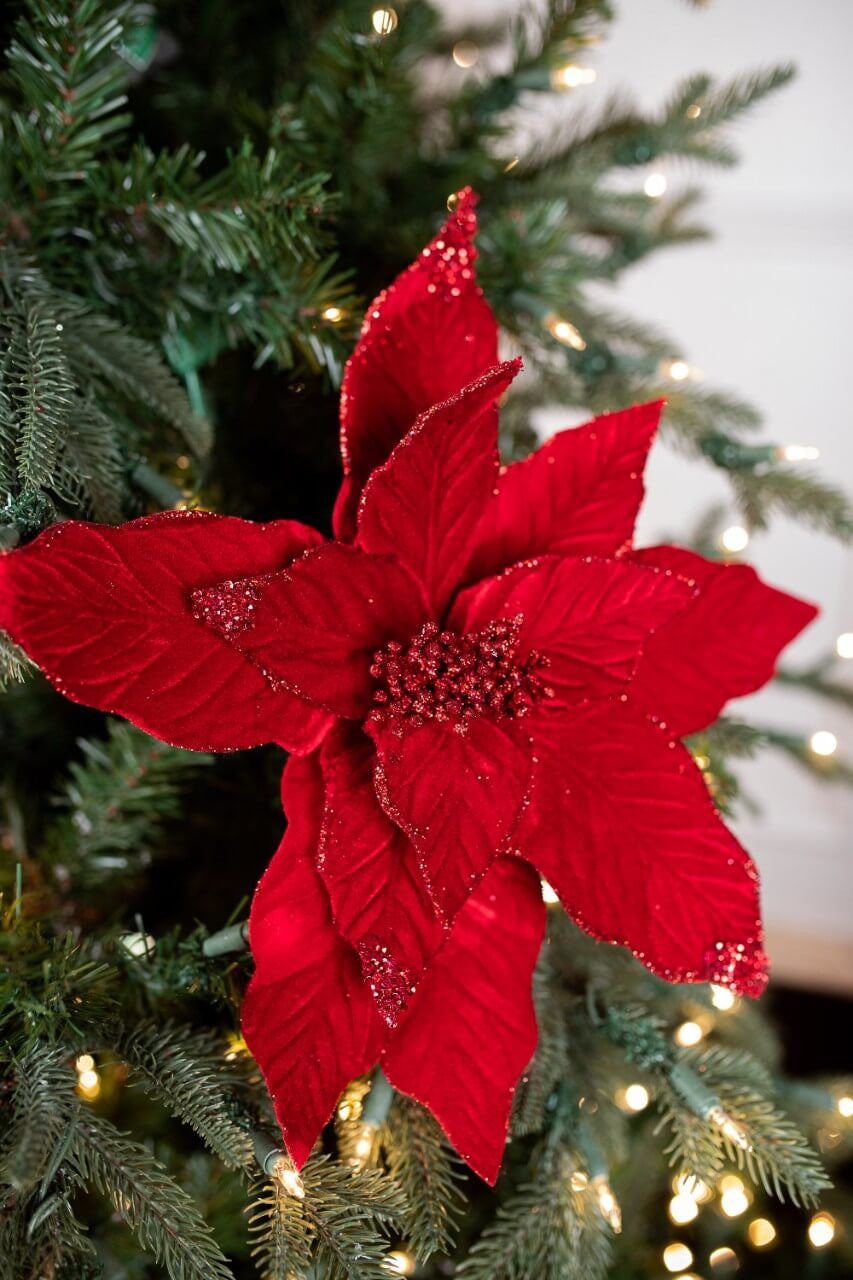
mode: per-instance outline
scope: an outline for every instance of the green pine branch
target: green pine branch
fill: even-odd
[[[453,1246],[464,1202],[459,1186],[463,1176],[461,1165],[434,1118],[419,1104],[397,1095],[382,1134],[389,1175],[402,1191],[405,1203],[403,1234],[409,1247],[420,1261],[425,1261],[435,1252],[450,1252]]]

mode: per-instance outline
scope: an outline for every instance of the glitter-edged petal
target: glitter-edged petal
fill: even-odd
[[[772,677],[779,653],[816,617],[816,607],[765,584],[750,566],[714,563],[681,548],[663,546],[641,550],[631,557],[639,563],[668,569],[696,583],[696,596],[687,609],[660,628],[645,648],[629,693],[635,705],[663,719],[676,737],[697,731],[712,723],[729,699],[750,693],[764,685]]]
[[[357,949],[368,984],[384,1021],[395,1026],[410,1001],[429,957],[445,937],[427,892],[412,844],[381,808],[373,786],[374,745],[359,727],[341,721],[322,746],[320,757],[325,785],[324,813],[318,853],[318,866],[328,893],[337,930]]]
[[[718,981],[714,958],[722,950],[741,945],[749,957],[730,985],[754,995],[764,980],[757,873],[751,860],[717,814],[698,768],[682,745],[623,702],[594,702],[567,713],[534,717],[538,762],[530,804],[513,843],[555,889],[573,920],[594,937],[626,946],[652,971],[672,982]]]
[[[497,441],[498,415],[496,402],[521,367],[518,359],[493,368],[452,397],[423,413],[392,453],[387,462],[372,473],[364,489],[360,506],[357,544],[370,553],[395,555],[424,586],[435,617],[439,619],[469,558],[471,544],[483,508],[493,493],[498,467]]]
[[[459,1153],[477,1174],[492,1185],[497,1180],[506,1140],[512,1097],[521,1073],[533,1054],[538,1036],[531,992],[532,975],[544,932],[544,911],[538,878],[528,866],[513,858],[498,858],[458,916],[448,942],[433,960],[409,1012],[384,1052],[383,1067],[392,1084],[431,1109]]]
[[[692,589],[678,574],[618,560],[545,557],[538,560],[523,562],[497,577],[485,580],[459,595],[450,617],[450,625],[461,630],[477,630],[493,619],[521,619],[516,652],[522,661],[533,651],[547,662],[539,674],[552,702],[567,705],[621,691],[631,679],[645,643],[658,627],[682,610],[691,599]]]
[[[323,786],[316,755],[287,762],[282,792],[290,821],[282,843],[257,888],[250,917],[250,937],[256,970],[242,1003],[242,1028],[247,1043],[266,1080],[289,1153],[301,1169],[347,1083],[375,1065],[386,1033],[364,980],[356,953],[334,929],[327,896],[315,864],[322,812]]]
[[[630,547],[635,521],[643,496],[643,470],[664,404],[661,400],[601,416],[581,426],[561,431],[526,460],[509,465],[499,478],[496,493],[484,512],[467,576],[470,581],[498,572],[515,562],[542,554],[614,556]]]
[[[355,537],[357,508],[363,486],[372,470],[383,463],[423,411],[451,396],[497,362],[497,324],[475,280],[473,239],[476,232],[475,195],[467,188],[457,195],[454,208],[437,235],[415,260],[368,308],[359,342],[345,370],[341,398],[341,449],[345,475],[335,512],[335,535],[345,541]]]
[[[172,744],[191,749],[225,750],[275,742],[297,751],[313,749],[327,728],[330,718],[287,691],[275,687],[232,645],[229,633],[250,604],[254,578],[275,572],[323,539],[314,530],[290,520],[263,524],[203,512],[189,511],[150,515],[118,527],[69,522],[53,526],[27,546],[0,556],[0,623],[43,669],[53,684],[70,699],[125,716],[144,730]]]

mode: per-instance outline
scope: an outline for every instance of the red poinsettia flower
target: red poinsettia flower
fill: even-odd
[[[497,363],[495,322],[473,278],[473,196],[464,191],[440,234],[372,307],[344,380],[341,410],[344,475],[332,541],[293,521],[258,524],[201,512],[156,514],[116,529],[66,522],[0,560],[0,620],[68,697],[126,716],[151,733],[184,747],[227,750],[273,741],[293,752],[283,775],[287,834],[255,894],[250,927],[256,970],[243,1007],[244,1034],[268,1080],[290,1153],[301,1167],[347,1082],[380,1062],[393,1085],[430,1107],[470,1166],[491,1181],[499,1169],[513,1089],[536,1044],[530,980],[544,929],[540,874],[553,885],[573,919],[595,937],[628,946],[653,972],[675,981],[717,981],[754,996],[766,981],[756,871],[713,807],[702,777],[680,738],[711,723],[727,700],[764,684],[782,647],[813,617],[814,608],[761,583],[749,567],[715,564],[673,547],[631,549],[644,465],[662,405],[642,405],[560,433],[524,463],[499,467],[496,406],[520,362]]]

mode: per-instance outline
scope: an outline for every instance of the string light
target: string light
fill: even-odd
[[[296,1199],[305,1199],[305,1187],[301,1177],[286,1154],[278,1150],[274,1150],[264,1160],[263,1167],[266,1174],[276,1179],[286,1193]]]
[[[723,530],[720,536],[720,545],[724,551],[731,553],[739,553],[746,549],[750,540],[748,531],[742,526],[732,525]]]
[[[713,1199],[714,1193],[711,1187],[695,1175],[681,1173],[674,1178],[672,1184],[674,1192],[678,1195],[688,1195],[698,1204],[704,1204]]]
[[[807,1233],[809,1241],[813,1248],[820,1249],[829,1245],[834,1239],[836,1231],[836,1222],[832,1215],[826,1212],[821,1212],[814,1215],[810,1221]]]
[[[75,1067],[77,1075],[77,1088],[79,1093],[88,1100],[93,1100],[99,1096],[101,1089],[101,1078],[96,1068],[95,1060],[91,1054],[85,1053],[78,1056],[75,1062]]]
[[[617,1103],[623,1110],[638,1113],[649,1107],[650,1095],[645,1086],[639,1083],[632,1083],[617,1095]]]
[[[343,318],[345,313],[342,309],[336,306],[328,306],[321,313],[322,319],[333,324],[339,323]]]
[[[350,1163],[357,1169],[363,1168],[371,1158],[379,1128],[377,1124],[368,1121],[361,1124],[356,1137],[353,1149],[353,1157]]]
[[[597,73],[594,69],[570,63],[553,69],[551,76],[551,83],[553,88],[558,91],[572,89],[593,83],[597,78]]]
[[[457,66],[463,69],[468,69],[475,65],[479,57],[479,48],[474,42],[467,40],[463,40],[456,43],[452,50],[452,59]]]
[[[509,159],[503,169],[503,173],[509,173],[520,163],[520,156],[516,155]]]
[[[705,1033],[703,1028],[698,1022],[690,1020],[682,1023],[676,1030],[673,1037],[677,1045],[684,1048],[696,1046],[704,1037]]]
[[[541,882],[541,892],[543,901],[548,905],[552,905],[559,902],[559,897],[551,885],[543,879]]]
[[[845,632],[838,636],[836,643],[836,652],[839,657],[845,659],[853,659],[853,632]]]
[[[690,367],[685,360],[677,359],[670,362],[665,368],[669,377],[675,381],[683,381],[688,379],[690,375]]]
[[[777,460],[791,462],[814,461],[820,457],[820,451],[817,447],[794,444],[780,446],[776,451]]]
[[[620,1234],[622,1227],[622,1215],[620,1206],[616,1198],[608,1179],[605,1175],[601,1174],[592,1179],[596,1195],[599,1209],[602,1215],[608,1222],[614,1234]]]
[[[715,1008],[721,1011],[728,1011],[732,1009],[736,1002],[736,997],[730,989],[716,984],[711,984],[711,1001]]]
[[[728,1271],[736,1270],[739,1265],[737,1255],[731,1247],[724,1246],[713,1249],[709,1256],[709,1262],[712,1267],[717,1270],[724,1269]]]
[[[716,1125],[720,1130],[724,1137],[736,1147],[744,1151],[751,1151],[752,1147],[746,1129],[720,1106],[715,1106],[709,1112],[706,1118]]]
[[[684,1225],[695,1220],[699,1212],[699,1205],[692,1196],[681,1191],[671,1199],[668,1208],[670,1220],[677,1225]]]
[[[846,1094],[837,1099],[836,1107],[841,1116],[848,1119],[853,1117],[853,1097]]]
[[[720,1197],[720,1207],[724,1215],[728,1217],[737,1217],[748,1209],[750,1200],[742,1181],[737,1175],[731,1174],[722,1178],[719,1183]]]
[[[765,1218],[756,1218],[749,1223],[747,1229],[747,1235],[750,1245],[756,1249],[762,1249],[769,1248],[777,1239],[776,1229],[772,1222]]]
[[[693,1254],[688,1246],[680,1242],[672,1242],[665,1247],[662,1254],[663,1264],[669,1272],[679,1272],[690,1266],[693,1261]]]
[[[416,1265],[416,1259],[410,1254],[403,1250],[394,1250],[386,1256],[384,1263],[385,1269],[394,1275],[410,1276],[414,1273]]]
[[[552,337],[562,344],[578,351],[584,351],[587,345],[578,329],[568,321],[556,315],[549,315],[545,321],[545,325]]]
[[[686,110],[685,114],[688,119],[693,120],[697,119],[701,116],[702,108],[698,103],[692,103]]]
[[[649,198],[656,199],[661,197],[666,192],[668,185],[668,180],[665,174],[658,172],[654,172],[648,175],[644,183],[644,192]]]
[[[838,747],[838,740],[834,733],[827,730],[819,730],[812,734],[809,740],[809,748],[814,755],[821,757],[830,757],[835,753]]]
[[[149,957],[153,954],[156,946],[156,939],[151,935],[140,932],[123,934],[119,939],[119,943],[124,951],[133,958],[140,959]]]
[[[75,1066],[77,1073],[80,1074],[93,1070],[95,1065],[95,1061],[91,1054],[86,1053],[81,1055],[76,1059]]]
[[[398,24],[398,16],[395,9],[382,7],[374,10],[371,15],[371,20],[373,28],[377,35],[384,37],[392,33],[396,28]]]

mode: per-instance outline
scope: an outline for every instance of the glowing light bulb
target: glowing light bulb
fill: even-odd
[[[751,1151],[752,1147],[747,1130],[721,1107],[715,1106],[709,1112],[707,1118],[718,1127],[725,1138],[736,1147],[744,1151]]]
[[[360,1126],[353,1148],[354,1154],[351,1163],[357,1169],[363,1168],[370,1159],[373,1152],[375,1139],[378,1132],[378,1127],[375,1123],[366,1122]]]
[[[845,1094],[838,1098],[836,1105],[838,1111],[842,1117],[847,1118],[853,1117],[853,1097]]]
[[[688,379],[690,375],[690,367],[684,360],[678,359],[670,362],[667,368],[668,376],[675,381],[683,381]]]
[[[136,959],[146,958],[153,955],[156,945],[156,939],[151,935],[139,932],[123,934],[119,939],[119,944],[127,954]]]
[[[556,315],[551,315],[545,319],[545,326],[553,337],[562,344],[578,351],[586,350],[586,343],[576,326]]]
[[[702,107],[697,103],[692,103],[686,110],[685,114],[688,119],[694,120],[699,118],[702,112]]]
[[[747,1235],[750,1245],[756,1249],[769,1248],[777,1238],[777,1233],[775,1227],[771,1221],[765,1218],[756,1218],[749,1223],[747,1229]]]
[[[694,1021],[686,1021],[679,1025],[674,1034],[674,1041],[681,1047],[691,1047],[697,1045],[704,1037],[705,1032],[700,1024]]]
[[[729,1271],[737,1269],[738,1265],[738,1260],[737,1255],[733,1249],[727,1246],[722,1246],[713,1250],[709,1256],[709,1263],[716,1270],[724,1270]]]
[[[398,16],[395,9],[382,7],[374,10],[371,15],[371,20],[373,28],[377,35],[386,36],[392,33],[396,28],[398,24]]]
[[[712,1199],[714,1194],[713,1189],[695,1175],[682,1173],[676,1176],[672,1181],[673,1191],[678,1195],[690,1196],[696,1203],[701,1204],[707,1203]]]
[[[649,1104],[650,1100],[650,1096],[648,1091],[645,1086],[639,1083],[633,1083],[626,1087],[622,1095],[622,1100],[626,1109],[636,1113],[643,1111]]]
[[[649,174],[644,183],[644,191],[647,196],[654,199],[659,198],[666,192],[668,185],[668,180],[665,174],[658,172],[654,172]]]
[[[820,457],[820,450],[813,446],[793,444],[778,447],[777,458],[782,461],[792,462],[813,461]]]
[[[674,1224],[683,1225],[695,1220],[699,1212],[699,1207],[695,1199],[690,1195],[683,1193],[678,1193],[670,1201],[668,1209],[669,1216]]]
[[[825,730],[819,730],[812,734],[809,740],[809,747],[812,753],[820,757],[828,757],[833,755],[836,751],[838,747],[838,739],[832,732]]]
[[[82,1089],[87,1090],[95,1088],[99,1082],[99,1074],[93,1069],[88,1069],[79,1073],[79,1084]]]
[[[749,533],[743,526],[733,525],[726,528],[720,536],[720,544],[723,550],[730,553],[739,553],[747,548],[750,538]]]
[[[680,1242],[672,1242],[665,1247],[662,1254],[663,1264],[669,1272],[679,1272],[690,1266],[693,1261],[693,1254],[688,1246]]]
[[[730,989],[716,984],[711,984],[711,1000],[714,1007],[721,1011],[727,1011],[732,1009],[736,1002],[736,997]]]
[[[345,1101],[340,1104],[337,1112],[338,1118],[343,1121],[347,1120],[351,1113],[351,1108],[349,1102]]]
[[[584,1171],[576,1170],[571,1175],[569,1181],[571,1189],[578,1193],[583,1191],[589,1186],[589,1177]]]
[[[95,1065],[95,1061],[91,1054],[85,1053],[76,1058],[75,1066],[78,1074],[81,1074],[92,1071]]]
[[[321,313],[322,319],[333,324],[339,323],[344,316],[344,311],[340,308],[336,306],[328,306]]]
[[[809,1241],[814,1248],[818,1249],[827,1247],[834,1239],[836,1231],[836,1222],[832,1215],[826,1212],[820,1212],[812,1217],[807,1232]]]
[[[750,1199],[741,1180],[732,1174],[721,1180],[721,1186],[720,1206],[723,1213],[728,1217],[737,1217],[748,1209],[750,1203]]]
[[[282,1158],[275,1167],[275,1176],[287,1193],[297,1199],[305,1199],[305,1188],[301,1177],[295,1168],[291,1167],[286,1159]]]
[[[620,1234],[622,1227],[622,1217],[621,1208],[617,1200],[607,1177],[603,1174],[596,1176],[593,1180],[593,1186],[595,1190],[599,1209],[602,1215],[607,1221],[615,1234]]]
[[[836,652],[839,657],[845,659],[853,659],[853,632],[845,632],[838,636],[836,643]]]
[[[566,64],[554,69],[551,76],[551,83],[553,88],[559,91],[574,88],[593,83],[597,77],[597,73],[593,68],[585,67],[575,64]]]
[[[456,43],[452,50],[452,59],[457,66],[463,69],[467,69],[475,65],[479,57],[479,49],[477,45],[471,41],[463,40]]]
[[[558,903],[559,899],[558,895],[549,883],[543,879],[541,883],[541,888],[542,898],[545,903],[551,905]]]
[[[385,1269],[394,1275],[410,1276],[414,1273],[416,1265],[416,1259],[410,1254],[402,1250],[394,1250],[387,1255],[384,1261]]]

